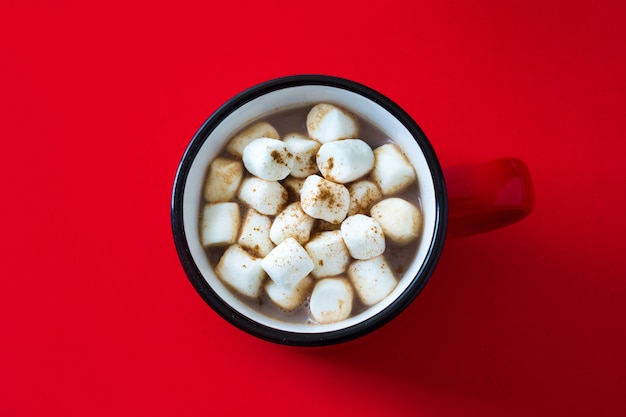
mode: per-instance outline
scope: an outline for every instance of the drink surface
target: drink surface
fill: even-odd
[[[295,134],[304,137],[308,137],[307,124],[307,114],[311,109],[311,105],[280,110],[243,127],[228,140],[219,158],[241,161],[241,157],[228,150],[231,140],[251,126],[260,122],[266,122],[276,130],[280,139],[284,139]],[[257,297],[245,296],[232,289],[233,295],[259,313],[280,321],[303,324],[314,324],[318,322],[312,317],[309,307],[311,291],[310,288],[297,308],[286,311],[271,300],[265,290],[261,290]],[[384,256],[396,280],[404,279],[404,273],[414,257],[419,245],[419,237],[403,245],[386,238]],[[393,138],[390,138],[374,125],[366,120],[353,116],[358,124],[358,137],[374,149],[387,144],[394,144]],[[411,203],[421,211],[421,203],[417,181],[413,181],[409,186],[396,193],[379,197],[378,200],[389,197],[399,197]],[[215,269],[230,245],[205,247],[205,251],[211,266]],[[340,229],[341,224],[334,224],[316,218],[310,231],[311,239],[320,233]],[[289,193],[284,207],[300,201],[300,196],[291,183],[295,179],[290,176],[279,181]],[[358,314],[370,308],[355,294],[350,316]],[[236,196],[229,201],[239,204],[240,224],[244,221],[249,205]],[[367,174],[353,182],[370,179],[371,175]],[[244,169],[243,179],[254,177]],[[369,215],[369,208],[376,202],[371,202],[363,213]],[[315,277],[312,281],[317,283],[322,277]],[[339,275],[349,281],[348,276],[344,273]],[[262,257],[257,253],[251,252],[251,256]],[[271,215],[273,222],[277,215]],[[209,202],[202,201],[203,206]],[[353,257],[349,262],[354,262]]]

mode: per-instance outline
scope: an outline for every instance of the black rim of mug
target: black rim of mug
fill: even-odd
[[[325,75],[313,74],[309,75],[295,75],[275,79],[258,84],[233,97],[214,112],[194,135],[183,155],[176,174],[171,201],[171,219],[174,242],[182,267],[195,289],[208,305],[223,318],[240,329],[254,336],[268,341],[286,345],[303,346],[322,346],[345,342],[361,337],[377,329],[397,316],[412,302],[425,286],[437,264],[443,248],[446,230],[447,212],[447,200],[445,184],[441,167],[432,146],[419,126],[405,111],[387,97],[369,87],[347,79]],[[381,312],[350,327],[327,332],[311,333],[299,333],[280,330],[263,325],[240,313],[219,297],[205,280],[190,254],[183,222],[183,191],[194,159],[212,131],[233,111],[248,102],[272,91],[305,85],[316,85],[334,87],[354,92],[373,101],[390,113],[409,130],[421,149],[428,164],[434,183],[436,207],[435,232],[426,256],[426,260],[412,281],[402,294]]]

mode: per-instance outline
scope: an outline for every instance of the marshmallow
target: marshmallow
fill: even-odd
[[[277,284],[272,280],[268,280],[265,286],[265,291],[270,299],[272,301],[280,308],[284,311],[289,312],[294,310],[302,304],[309,292],[313,284],[314,280],[310,276],[306,276],[294,288],[283,287]]]
[[[341,225],[341,223],[331,223],[324,220],[318,219],[317,219],[315,224],[314,229],[318,231],[330,231],[339,230]]]
[[[278,181],[269,181],[254,177],[250,177],[243,180],[239,189],[238,198],[247,205],[262,214],[269,215],[277,215],[287,202],[288,193]]]
[[[243,178],[243,164],[239,161],[218,157],[210,165],[204,189],[204,198],[208,203],[225,202],[231,200],[235,197],[238,188]]]
[[[278,245],[263,259],[261,264],[263,268],[274,282],[282,287],[293,288],[313,270],[313,263],[306,251],[294,238],[288,238]]]
[[[395,193],[404,189],[416,180],[416,174],[413,167],[407,158],[397,146],[393,144],[386,144],[379,147],[374,150],[375,162],[371,175],[372,180],[377,183],[383,194],[387,195]]]
[[[235,243],[239,229],[240,223],[239,204],[232,202],[221,202],[223,203],[207,204],[205,205],[202,212],[201,229],[201,242],[204,247],[208,247],[221,246]]]
[[[310,137],[322,143],[324,143],[336,140],[356,137],[358,133],[358,125],[356,120],[353,116],[341,109],[331,104],[321,103],[314,106],[307,115],[306,124],[308,133]]]
[[[341,225],[341,231],[342,237],[352,257],[356,259],[363,260],[372,258],[382,254],[385,250],[385,238],[383,230],[376,220],[368,216],[361,214],[356,214],[345,219]]]
[[[239,238],[237,243],[243,247],[257,254],[258,256],[263,257],[267,255],[275,246],[270,237],[270,229],[272,225],[272,221],[270,217],[264,215],[251,208],[249,208],[243,221]]]
[[[373,204],[382,198],[382,194],[376,184],[367,180],[363,180],[348,184],[347,186],[350,196],[350,204],[348,212],[348,216],[356,214],[367,214]]]
[[[304,178],[310,175],[317,173],[318,169],[316,161],[316,156],[317,152],[320,147],[320,143],[316,141],[309,139],[305,136],[300,134],[294,133],[286,136],[283,140],[293,155],[293,163],[291,171],[291,175],[297,178]]]
[[[339,183],[347,183],[355,180],[369,173],[374,164],[374,154],[370,146],[365,142],[359,139],[345,139],[322,144],[317,154],[316,161],[321,174],[328,180]]]
[[[353,284],[358,296],[365,305],[371,306],[377,303],[389,295],[396,285],[397,281],[389,265],[383,255],[367,260],[361,260],[353,262],[348,269],[348,275]]]
[[[324,278],[316,283],[311,295],[309,305],[311,315],[315,320],[321,324],[325,324],[337,322],[345,319],[349,317],[351,313],[353,304],[354,291],[351,285],[346,279],[340,278]]]
[[[245,249],[235,244],[228,247],[220,259],[215,269],[216,274],[224,283],[246,297],[255,298],[259,296],[261,291],[262,285],[266,277],[265,273],[261,266],[261,259],[251,256]]]
[[[305,246],[306,250],[313,262],[314,267],[312,274],[315,278],[320,278],[340,275],[346,271],[350,261],[350,255],[339,230],[316,233]]]
[[[262,179],[270,181],[282,180],[288,176],[291,171],[293,163],[293,155],[285,143],[277,139],[265,138],[260,138],[254,140],[243,149],[243,164],[250,173]]]
[[[395,242],[402,244],[406,244],[417,238],[421,230],[422,224],[422,215],[419,209],[413,204],[401,198],[393,197],[379,202],[372,207],[370,213],[373,218],[376,219],[381,226],[386,237]]]
[[[255,139],[262,138],[266,138],[279,139],[280,137],[275,128],[266,122],[258,122],[241,132],[231,139],[227,145],[226,150],[231,154],[238,157],[242,157],[244,148]]]
[[[344,185],[335,183],[327,180],[317,175],[311,175],[305,181],[301,190],[301,204],[302,208],[309,216],[336,224],[341,222],[346,216],[348,211],[350,200],[349,193],[347,189]]]
[[[310,236],[311,230],[315,222],[315,219],[306,214],[301,207],[300,202],[294,202],[288,206],[276,216],[270,230],[270,238],[274,244],[280,244],[288,238],[294,238],[302,245],[308,241]]]
[[[298,201],[300,198],[300,191],[305,180],[304,178],[296,178],[290,175],[286,179],[282,181],[282,184],[288,192],[290,196],[295,197]]]

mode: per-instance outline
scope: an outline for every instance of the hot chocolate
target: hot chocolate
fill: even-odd
[[[277,320],[296,323],[332,323],[360,313],[386,297],[403,277],[419,246],[422,227],[421,203],[415,171],[397,144],[369,121],[357,117],[341,106],[321,103],[280,110],[245,126],[228,140],[222,152],[207,168],[200,218],[200,235],[209,261],[219,278],[241,301],[262,314]]]

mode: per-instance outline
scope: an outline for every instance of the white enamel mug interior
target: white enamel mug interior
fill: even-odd
[[[301,75],[273,80],[254,87],[233,98],[212,115],[193,138],[179,166],[172,199],[172,219],[175,242],[182,264],[194,287],[211,307],[234,325],[258,337],[279,343],[298,345],[322,345],[346,341],[370,332],[393,318],[411,302],[423,287],[432,272],[441,252],[445,230],[446,208],[445,187],[440,167],[430,144],[414,121],[396,105],[375,91],[349,80],[319,75]],[[263,315],[235,296],[217,277],[200,242],[199,225],[203,185],[209,163],[222,152],[227,140],[243,127],[260,118],[284,109],[316,104],[321,102],[332,103],[348,109],[359,117],[372,123],[399,145],[415,168],[423,213],[423,228],[421,241],[415,257],[391,294],[382,301],[360,313],[340,322],[329,324],[297,324],[279,320]]]

